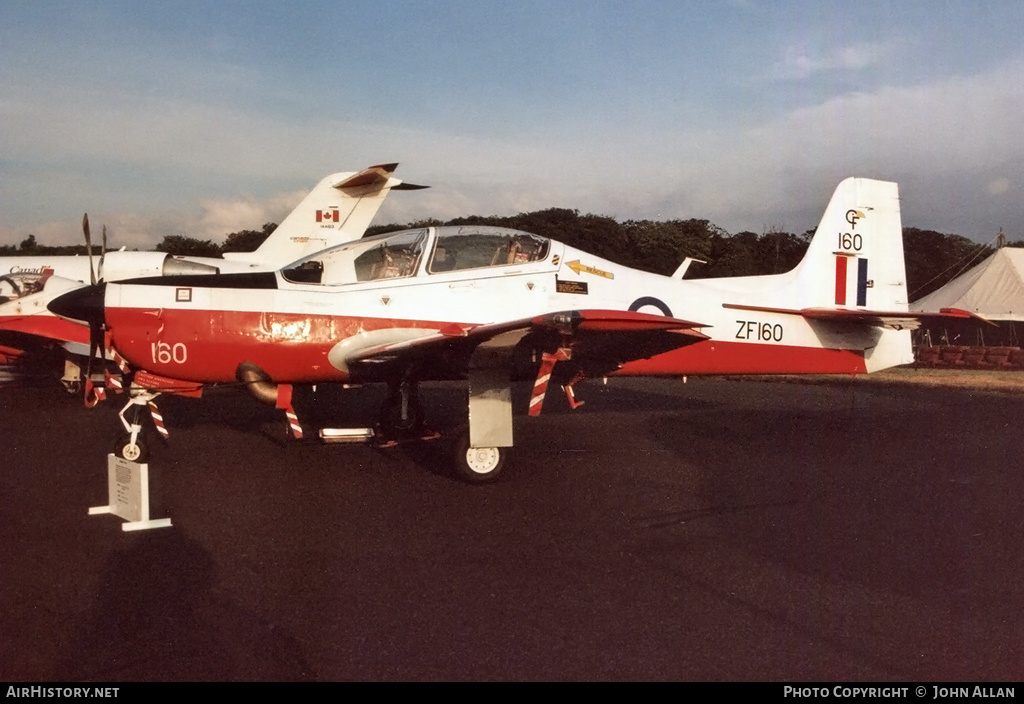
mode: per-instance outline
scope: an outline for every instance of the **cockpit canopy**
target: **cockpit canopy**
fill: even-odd
[[[503,228],[480,226],[448,226],[430,229],[424,228],[407,230],[366,238],[335,247],[302,259],[281,271],[285,279],[295,283],[316,283],[324,285],[341,285],[361,282],[412,277],[422,273],[433,275],[447,272],[508,266],[546,260],[550,247],[549,240],[526,232]]]
[[[38,272],[34,271],[20,272],[0,275],[0,305],[42,291],[48,278],[53,274],[52,269],[46,269]]]

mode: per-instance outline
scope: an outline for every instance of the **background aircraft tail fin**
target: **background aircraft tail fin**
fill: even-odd
[[[256,251],[249,253],[228,253],[224,258],[282,267],[309,254],[362,237],[367,228],[391,190],[413,190],[427,187],[407,184],[392,176],[397,163],[373,166],[358,172],[345,172],[332,174],[321,180]]]

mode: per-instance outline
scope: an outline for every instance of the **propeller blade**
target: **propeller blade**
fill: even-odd
[[[92,317],[89,321],[90,341],[89,357],[86,366],[85,379],[85,406],[92,409],[103,397],[102,387],[97,389],[93,381],[93,368],[97,361],[97,353],[101,355],[101,359],[105,358],[105,327],[102,320]],[[100,361],[100,369],[104,369],[105,363]]]
[[[90,283],[94,285],[96,284],[96,274],[93,267],[91,235],[89,225],[87,213],[83,217],[82,225],[87,249],[87,254],[89,262],[90,276]]]
[[[103,281],[103,270],[107,248],[107,229],[105,223],[102,228],[102,246],[98,269],[98,277],[99,281]]]

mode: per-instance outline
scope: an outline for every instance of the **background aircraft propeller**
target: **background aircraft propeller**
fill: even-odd
[[[101,251],[98,265],[94,266],[93,261],[93,251],[90,227],[87,212],[83,217],[82,225],[89,263],[90,275],[90,283],[94,285],[103,281],[103,270],[107,248],[107,229],[105,223],[102,228]]]
[[[82,226],[86,245],[87,255],[89,261],[90,283],[94,285],[97,283],[96,273],[93,265],[91,236],[87,212],[83,217]]]
[[[94,405],[102,396],[102,390],[97,391],[92,382],[92,369],[98,351],[105,360],[105,327],[102,317],[97,317],[95,313],[88,317],[89,332],[89,353],[86,363],[83,376],[84,380],[85,400],[87,406]],[[93,287],[103,283],[102,275],[104,262],[107,249],[107,230],[104,223],[102,230],[101,251],[98,266],[94,267],[90,227],[87,212],[83,217],[82,225],[89,262],[90,282]],[[99,299],[102,303],[102,292]]]

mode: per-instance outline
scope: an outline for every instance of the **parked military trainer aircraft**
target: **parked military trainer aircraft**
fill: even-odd
[[[404,183],[392,175],[398,164],[382,164],[356,172],[336,173],[323,178],[255,252],[223,254],[223,258],[172,256],[163,252],[106,251],[106,232],[104,227],[102,251],[97,260],[93,261],[88,216],[82,218],[88,256],[0,256],[0,346],[0,357],[14,357],[25,347],[41,342],[58,341],[68,354],[64,382],[70,391],[78,387],[80,359],[89,354],[89,333],[86,327],[50,315],[46,307],[48,302],[62,293],[85,284],[160,275],[212,274],[234,272],[272,271],[311,253],[360,238],[391,190],[418,189],[424,187]]]
[[[838,186],[802,262],[789,273],[767,276],[690,280],[636,271],[528,232],[481,226],[455,226],[407,230],[359,240],[305,257],[277,272],[206,277],[146,278],[95,286],[66,294],[51,303],[54,313],[104,328],[108,343],[135,369],[133,392],[145,401],[160,392],[196,393],[202,385],[243,381],[268,401],[290,411],[293,384],[384,382],[391,387],[379,419],[385,437],[420,432],[424,417],[415,391],[420,380],[468,378],[469,430],[455,455],[460,477],[477,483],[497,477],[513,444],[510,380],[525,377],[535,379],[528,413],[539,415],[548,383],[562,383],[574,407],[573,385],[583,378],[622,375],[866,373],[913,361],[909,331],[920,316],[908,312],[898,191],[895,183],[850,177]],[[126,444],[125,457],[137,456],[137,431]]]

